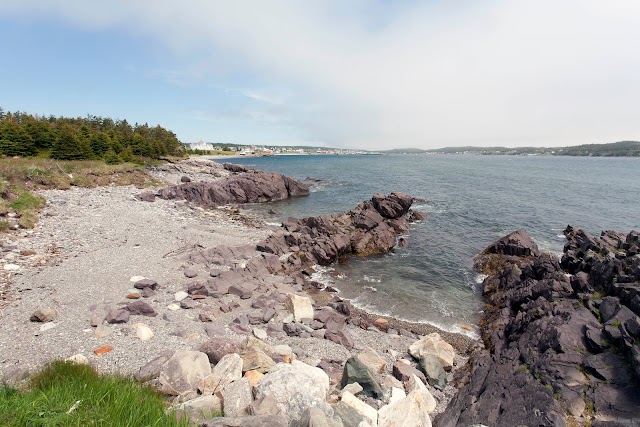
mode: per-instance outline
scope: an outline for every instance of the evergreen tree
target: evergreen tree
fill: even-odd
[[[76,134],[70,125],[65,125],[59,130],[57,139],[53,145],[51,153],[51,158],[62,160],[78,160],[85,159],[87,155],[85,150],[80,143]]]

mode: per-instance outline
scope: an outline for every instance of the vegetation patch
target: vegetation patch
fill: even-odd
[[[187,420],[178,421],[173,413],[165,413],[166,405],[161,395],[151,388],[121,376],[100,375],[88,366],[59,361],[51,364],[33,379],[26,390],[19,390],[4,386],[0,387],[0,425],[8,427],[27,426],[40,427],[55,426],[189,426]]]

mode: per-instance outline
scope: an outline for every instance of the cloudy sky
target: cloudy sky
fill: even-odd
[[[0,64],[0,107],[42,114],[83,116],[87,113],[163,125],[175,131],[184,143],[200,140],[225,143],[294,145],[298,144],[381,149],[404,147],[430,148],[467,145],[552,146],[640,139],[640,1],[636,0],[345,0],[257,0],[251,1],[181,0],[109,0],[0,0],[0,36],[3,42]]]

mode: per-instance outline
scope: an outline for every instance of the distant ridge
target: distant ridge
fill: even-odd
[[[382,152],[388,154],[413,154],[422,153],[445,154],[468,154],[491,155],[544,155],[567,156],[617,157],[640,157],[640,141],[620,141],[620,142],[601,144],[586,144],[574,146],[562,147],[519,147],[515,148],[503,147],[477,147],[473,146],[453,147],[449,147],[427,150],[411,148],[389,150]]]

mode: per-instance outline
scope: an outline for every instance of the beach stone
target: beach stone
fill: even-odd
[[[378,412],[379,416],[378,421],[378,427],[428,427],[432,426],[429,414],[433,410],[429,411],[430,403],[425,400],[425,395],[417,391],[413,391],[407,396],[380,408]]]
[[[432,354],[428,354],[419,359],[419,364],[420,370],[424,373],[427,381],[430,385],[443,391],[448,382],[446,373],[437,357]]]
[[[231,353],[241,353],[241,348],[240,343],[234,340],[227,338],[214,338],[202,344],[201,344],[198,350],[206,354],[212,364],[217,364],[222,358],[224,356]]]
[[[185,416],[194,424],[204,421],[222,413],[222,403],[219,397],[214,395],[205,395],[185,402],[173,408],[178,420]]]
[[[392,372],[394,377],[403,383],[408,382],[412,375],[415,375],[426,383],[426,379],[423,373],[418,370],[409,364],[400,361],[396,361],[393,365]]]
[[[344,425],[340,419],[335,416],[334,417],[330,417],[324,412],[318,408],[314,407],[309,407],[305,412],[303,416],[300,420],[292,422],[289,427],[344,427]]]
[[[142,296],[145,298],[149,298],[155,295],[155,290],[150,287],[146,287],[142,289]]]
[[[131,292],[133,293],[129,293],[126,297],[128,299],[139,299],[141,296],[142,295],[138,292]]]
[[[188,268],[183,271],[184,276],[188,278],[193,278],[197,277],[198,273],[193,269],[192,268]]]
[[[190,298],[189,298],[182,300],[180,303],[180,308],[185,309],[193,309],[197,307],[198,305],[198,303],[194,300]]]
[[[349,333],[344,330],[340,330],[336,332],[332,332],[328,330],[325,333],[325,339],[332,341],[345,347],[348,349],[352,349],[354,347],[354,343],[353,339]]]
[[[207,354],[197,351],[179,350],[174,353],[172,357],[164,363],[159,376],[160,390],[162,393],[172,395],[179,395],[183,393],[197,390],[199,382],[211,374],[211,368]]]
[[[123,309],[112,309],[107,313],[106,320],[108,323],[113,324],[125,323],[128,322],[130,315],[130,311]]]
[[[320,369],[295,360],[291,364],[281,363],[276,364],[258,383],[255,388],[256,392],[256,399],[261,399],[269,395],[275,398],[278,410],[286,417],[288,421],[300,419],[308,407],[315,406],[323,410],[329,409],[325,403],[326,396],[329,389],[329,378],[325,372]]]
[[[221,390],[227,385],[242,378],[243,366],[243,359],[237,354],[231,353],[222,357],[218,363],[212,368],[211,373],[198,384],[198,390],[203,394],[213,394]]]
[[[354,383],[350,383],[343,387],[342,392],[347,391],[354,395],[358,395],[359,394],[363,391],[363,388],[359,383],[355,382]]]
[[[137,289],[141,289],[150,288],[155,291],[156,290],[158,285],[157,281],[156,281],[152,279],[144,278],[139,280],[134,283],[134,287]]]
[[[388,403],[391,404],[400,400],[404,399],[406,396],[405,390],[403,388],[393,387],[392,386],[389,401]]]
[[[100,339],[103,338],[110,336],[113,332],[113,328],[109,326],[101,324],[99,325],[98,325],[94,333],[95,333],[96,338]]]
[[[243,340],[242,344],[242,348],[248,351],[253,350],[258,350],[262,351],[269,356],[273,355],[273,348],[267,343],[263,341],[252,336],[248,336]]]
[[[254,400],[251,410],[254,415],[278,415],[279,411],[277,406],[277,402],[273,396],[268,395],[258,400]],[[265,375],[259,374],[263,376]]]
[[[378,398],[382,398],[384,393],[378,382],[365,364],[356,356],[355,356],[348,359],[345,364],[341,384],[343,388],[349,384],[353,383],[357,383],[362,387],[364,394]]]
[[[15,385],[30,378],[30,373],[29,368],[24,366],[14,365],[15,366],[10,366],[4,369],[2,377],[2,383],[9,385]]]
[[[364,350],[358,353],[356,356],[360,362],[368,368],[371,372],[376,373],[382,373],[386,371],[386,360],[379,355],[375,350],[369,347]]]
[[[311,299],[307,297],[304,297],[289,293],[286,296],[285,303],[285,307],[294,317],[295,321],[299,322],[305,318],[314,318],[314,312],[312,304]]]
[[[361,422],[365,421],[371,426],[377,426],[378,416],[377,410],[359,399],[349,392],[344,392],[341,397],[341,401],[337,404],[333,406],[334,411],[342,420],[345,426],[358,426]]]
[[[438,333],[432,333],[423,337],[419,340],[413,343],[409,348],[409,352],[414,358],[419,359],[428,354],[431,354],[438,358],[442,366],[446,370],[451,370],[453,366],[455,354],[454,347],[442,339]]]
[[[136,323],[132,325],[132,329],[136,330],[136,335],[139,339],[143,341],[147,341],[153,338],[154,334],[152,330],[148,327],[148,325],[141,323]]]
[[[141,300],[137,300],[129,304],[124,308],[128,311],[133,315],[140,315],[150,317],[154,317],[158,315],[151,306],[145,302]]]
[[[312,337],[320,339],[325,339],[326,331],[327,330],[321,329],[317,330],[316,330],[313,332],[311,334]]]
[[[47,306],[46,308],[39,308],[31,315],[30,320],[33,322],[43,322],[41,323],[51,322],[57,319],[58,315],[56,310]]]
[[[5,264],[3,268],[6,271],[16,271],[20,270],[20,266],[15,264]]]
[[[208,336],[212,338],[217,337],[224,337],[225,335],[225,329],[223,326],[211,324],[207,324],[205,327],[205,331]]]
[[[425,409],[430,413],[434,411],[437,405],[437,403],[429,391],[427,387],[423,381],[415,375],[412,375],[407,384],[406,389],[409,394],[407,395],[411,395],[412,393],[419,394],[424,404]]]
[[[223,413],[225,417],[238,417],[250,415],[250,408],[253,398],[249,379],[245,378],[241,378],[225,386],[222,390]]]
[[[276,311],[274,308],[270,307],[266,307],[263,309],[262,316],[263,322],[268,322],[276,315]]]
[[[174,352],[172,351],[166,351],[162,353],[162,354],[148,362],[148,363],[144,365],[133,375],[136,380],[140,382],[146,382],[159,377],[162,367],[166,362],[170,359]]]
[[[266,330],[259,328],[253,328],[253,333],[255,337],[261,340],[265,340],[268,339],[268,335],[266,331]]]
[[[294,353],[291,348],[287,345],[278,345],[273,347],[273,354],[278,355],[284,363],[291,363],[295,358],[296,357]]]
[[[257,415],[249,417],[219,417],[204,421],[199,424],[199,427],[288,427],[287,419],[278,415]]]
[[[174,294],[174,300],[178,302],[180,302],[189,297],[189,293],[188,293],[184,291],[180,291]]]
[[[237,285],[233,285],[229,287],[228,292],[229,294],[238,296],[242,299],[248,299],[252,297],[253,293],[253,289],[249,286],[245,284],[239,284]]]
[[[180,309],[180,306],[176,304],[169,304],[166,308],[172,311],[176,311]]]
[[[257,370],[262,373],[268,372],[275,364],[273,360],[266,354],[260,350],[257,349],[245,352],[241,355],[243,363],[243,371]]]
[[[104,345],[93,350],[93,353],[98,356],[101,356],[113,350],[113,346],[108,345]]]

